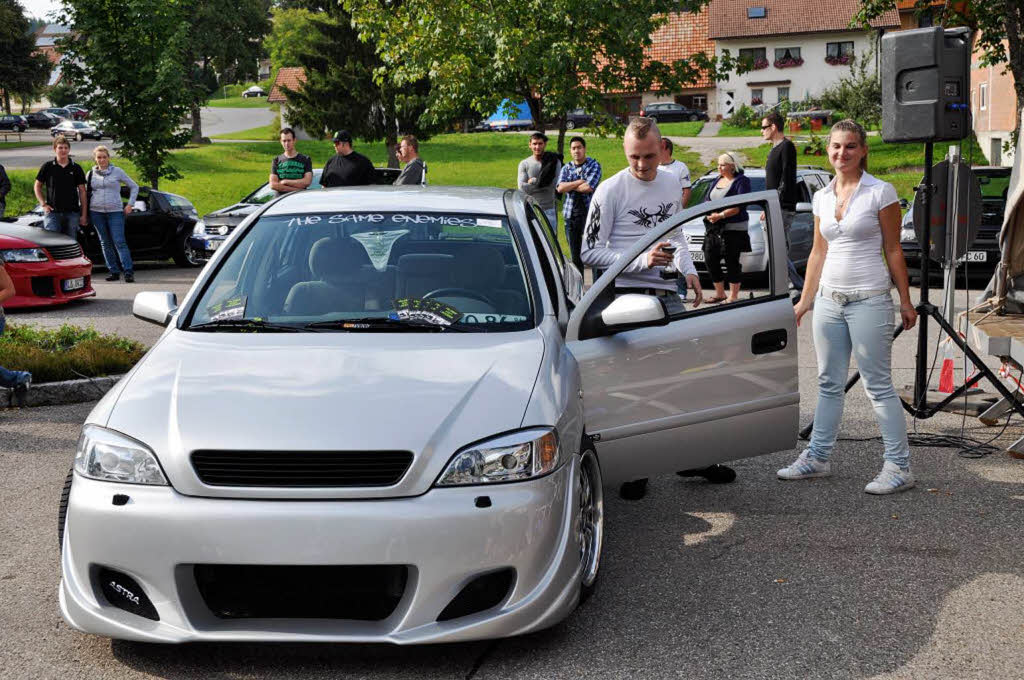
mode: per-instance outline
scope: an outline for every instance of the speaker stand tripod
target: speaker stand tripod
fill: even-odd
[[[909,404],[901,399],[904,409],[916,418],[929,419],[976,384],[983,378],[987,378],[1012,410],[1024,418],[1024,403],[1011,392],[960,335],[929,299],[930,286],[931,202],[934,189],[932,185],[933,142],[925,142],[924,179],[917,189],[922,192],[923,226],[922,232],[920,301],[916,308],[918,315],[918,335],[913,404]],[[942,400],[930,406],[927,402],[928,366],[928,318],[935,319],[940,331],[950,338],[972,363],[977,372],[963,384]],[[799,432],[800,439],[807,439],[813,428],[813,420]],[[849,391],[861,377],[857,371],[847,382],[845,391]],[[894,333],[894,340],[904,330],[901,324]]]

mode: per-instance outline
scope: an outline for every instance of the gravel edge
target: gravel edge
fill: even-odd
[[[96,401],[106,394],[123,376],[117,375],[46,383],[33,383],[27,393],[24,406],[29,407],[60,405]],[[18,407],[14,400],[14,394],[12,389],[0,388],[0,408]]]

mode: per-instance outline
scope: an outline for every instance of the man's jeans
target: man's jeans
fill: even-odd
[[[56,232],[61,232],[76,240],[79,226],[80,212],[76,211],[72,212],[64,212],[52,211],[46,215],[45,214],[43,223],[44,229]]]
[[[12,371],[0,366],[0,387],[8,388],[12,388],[26,381],[30,375],[27,371]],[[2,334],[6,324],[6,318],[0,313],[0,336]]]
[[[841,422],[851,351],[856,358],[856,362],[880,427],[884,448],[884,459],[905,469],[909,467],[909,448],[903,407],[893,385],[891,370],[891,349],[893,337],[895,310],[891,292],[842,305],[819,294],[815,299],[812,326],[815,349],[817,357],[819,390],[812,435],[806,453],[821,461],[828,461],[834,447]]]
[[[548,220],[553,232],[557,234],[558,221],[557,212],[557,207],[554,207],[550,209],[544,209],[542,210]]]
[[[571,217],[565,220],[565,234],[568,246],[570,251],[571,259],[581,273],[584,269],[581,258],[581,249],[584,231],[585,213],[575,218]]]
[[[133,263],[130,252],[125,239],[125,215],[122,211],[108,212],[100,212],[90,211],[90,219],[99,236],[106,265],[111,274],[118,274],[123,271],[129,273],[133,273]]]

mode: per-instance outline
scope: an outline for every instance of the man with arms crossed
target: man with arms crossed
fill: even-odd
[[[583,263],[592,267],[606,269],[619,260],[628,249],[658,224],[680,210],[681,191],[679,181],[672,174],[659,171],[662,148],[661,135],[656,123],[648,118],[633,118],[627,128],[623,146],[629,166],[601,183],[595,192],[591,201],[581,253]],[[668,239],[659,242],[628,265],[615,281],[617,294],[638,293],[658,296],[671,316],[686,310],[673,281],[660,277],[660,268],[672,264],[696,295],[694,305],[698,306],[702,299],[702,289],[684,237],[677,229]],[[647,479],[624,483],[619,492],[625,499],[637,499],[646,494]],[[664,250],[675,247],[674,253]]]
[[[602,171],[600,164],[594,159],[586,155],[586,144],[583,137],[575,136],[570,141],[571,162],[562,167],[556,191],[565,197],[563,212],[566,238],[570,249],[572,261],[582,273],[583,266],[580,254],[585,223],[590,201],[593,193],[601,181]]]
[[[773,144],[765,163],[766,190],[778,190],[781,205],[787,248],[787,271],[790,281],[798,292],[802,290],[804,281],[788,256],[789,234],[799,196],[796,173],[797,157],[795,145],[783,134],[784,120],[778,112],[771,112],[761,121],[761,136]],[[766,220],[763,211],[761,221]]]
[[[55,158],[44,163],[37,174],[34,184],[34,194],[44,210],[44,230],[61,232],[77,240],[78,227],[88,225],[85,174],[81,167],[70,158],[70,144],[64,135],[58,135],[53,142]]]
[[[548,137],[539,131],[531,135],[529,145],[532,155],[521,161],[518,167],[518,188],[534,198],[545,214],[553,230],[557,231],[557,216],[555,191],[561,168],[561,157],[553,152],[545,152]]]
[[[280,131],[279,138],[284,152],[273,159],[269,181],[270,187],[280,194],[288,192],[305,190],[312,182],[312,163],[310,157],[297,152],[295,148],[295,134],[292,128],[285,127]]]

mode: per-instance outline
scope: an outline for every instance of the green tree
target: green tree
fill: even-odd
[[[262,52],[262,42],[270,28],[269,14],[270,0],[187,0],[186,5],[189,16],[190,36],[185,57],[188,68],[188,88],[192,96],[191,110],[192,120],[192,141],[198,144],[205,141],[202,134],[201,108],[217,88],[218,73],[222,84],[256,77],[258,69],[258,60]]]
[[[648,58],[654,32],[669,21],[672,12],[699,12],[710,0],[632,0],[626,3],[603,0],[521,0],[483,3],[472,0],[344,0],[363,39],[376,45],[383,64],[377,76],[401,86],[428,76],[432,83],[425,115],[430,122],[443,122],[468,106],[484,116],[493,112],[504,98],[527,102],[536,128],[559,127],[558,152],[564,149],[565,113],[579,107],[601,112],[607,92],[676,91],[695,81],[703,69],[715,76],[736,64],[728,55],[719,60],[700,52],[668,63]]]
[[[424,77],[397,86],[387,79],[375,80],[375,72],[384,65],[377,55],[374,45],[360,41],[348,13],[335,4],[327,6],[326,11],[311,20],[315,39],[310,47],[298,56],[305,71],[306,81],[299,92],[288,91],[289,120],[311,132],[346,129],[355,136],[371,141],[385,141],[390,166],[397,167],[394,149],[399,132],[414,134],[425,140],[436,127],[422,122],[425,101],[430,88]]]
[[[301,54],[311,53],[314,49],[317,32],[313,22],[317,14],[308,9],[299,7],[291,8],[273,7],[271,11],[272,28],[265,41],[264,46],[275,70],[284,67],[301,66]]]
[[[46,84],[50,71],[50,65],[45,56],[41,54],[35,54],[35,42],[30,30],[30,23],[25,15],[24,10],[17,0],[0,0],[0,86],[3,108],[6,113],[11,113],[11,97],[34,99]]]
[[[1019,0],[958,0],[948,1],[941,6],[933,6],[929,0],[916,0],[915,6],[918,13],[931,12],[936,25],[955,26],[966,26],[975,31],[976,46],[981,52],[980,64],[985,65],[1005,64],[1013,76],[1016,98],[1016,125],[1019,126],[1024,102],[1024,3]],[[861,9],[853,19],[853,23],[867,26],[868,21],[879,16],[892,7],[892,0],[862,0]]]
[[[842,111],[845,115],[868,127],[880,125],[882,114],[882,102],[881,81],[874,65],[876,50],[873,46],[870,50],[860,56],[854,58],[849,75],[841,78],[821,94],[821,105],[826,108]]]
[[[106,121],[105,129],[118,137],[122,144],[119,152],[138,167],[144,180],[156,189],[160,178],[175,179],[181,176],[170,162],[170,150],[184,146],[190,134],[181,128],[181,122],[188,112],[192,100],[188,85],[187,58],[191,37],[189,8],[185,0],[163,0],[155,4],[149,0],[64,0],[64,14],[74,33],[61,41],[63,73],[95,117]]]

